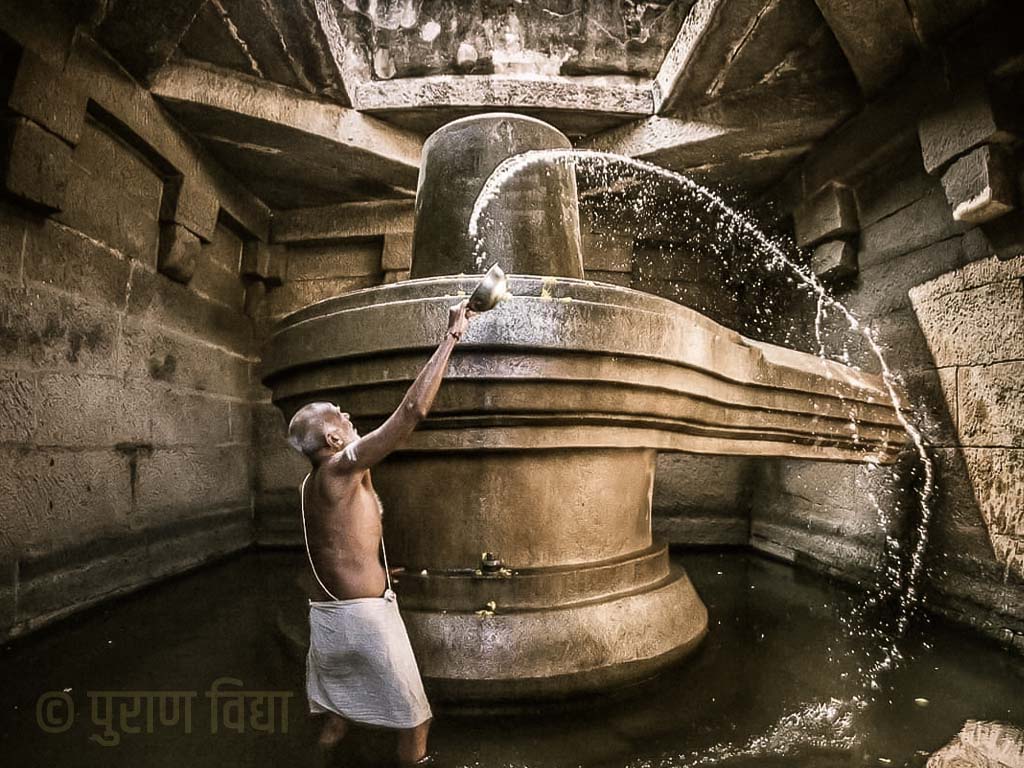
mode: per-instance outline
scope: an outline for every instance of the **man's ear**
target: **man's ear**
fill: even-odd
[[[325,433],[325,439],[329,447],[337,449],[343,446],[344,442],[339,433],[335,430],[330,430]]]

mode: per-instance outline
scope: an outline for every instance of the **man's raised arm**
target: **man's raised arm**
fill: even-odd
[[[429,413],[445,373],[454,347],[467,327],[469,317],[475,314],[467,310],[467,301],[450,308],[448,327],[445,337],[416,378],[398,407],[381,426],[350,444],[341,452],[332,457],[327,466],[340,471],[369,468],[381,461],[401,443]]]

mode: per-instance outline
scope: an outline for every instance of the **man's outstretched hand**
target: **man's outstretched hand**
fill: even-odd
[[[449,311],[448,331],[456,340],[460,339],[467,328],[469,319],[478,314],[468,309],[468,300],[464,300],[457,305],[452,306]]]

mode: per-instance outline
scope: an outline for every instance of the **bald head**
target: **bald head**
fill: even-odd
[[[342,412],[335,404],[327,402],[315,402],[306,405],[299,409],[292,418],[288,427],[288,442],[296,449],[312,460],[316,454],[326,448],[339,450],[357,435],[346,413]]]

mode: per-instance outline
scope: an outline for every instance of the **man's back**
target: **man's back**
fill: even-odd
[[[369,470],[357,470],[340,474],[318,471],[312,473],[305,487],[304,505],[307,540],[316,575],[334,597],[341,600],[365,597],[379,597],[385,592],[386,576],[380,560],[382,528],[380,503],[373,488]],[[314,600],[328,600],[332,598],[317,585],[309,597]]]

